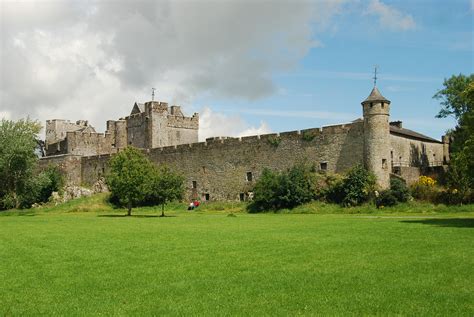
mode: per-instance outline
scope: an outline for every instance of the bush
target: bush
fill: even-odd
[[[328,182],[328,187],[325,193],[325,197],[328,202],[340,204],[344,206],[356,206],[368,201],[371,197],[372,192],[374,192],[375,180],[375,176],[361,166],[357,166],[350,170],[346,177],[342,179],[335,179],[331,182]]]
[[[432,202],[436,202],[438,193],[438,189],[435,187],[436,181],[429,177],[425,176],[420,176],[419,180],[410,187],[411,194],[415,199]]]
[[[399,202],[394,191],[392,190],[387,190],[380,192],[379,196],[375,198],[375,203],[377,207],[378,208],[392,206],[396,205]]]
[[[448,205],[454,205],[467,204],[474,203],[474,191],[465,191],[463,192],[456,189],[448,189],[439,192],[436,198],[436,203],[438,203]]]
[[[323,197],[327,202],[340,204],[342,203],[344,199],[346,194],[345,195],[344,184],[345,178],[339,175],[332,175],[334,176],[329,176],[327,180],[327,187],[322,191]]]
[[[35,203],[44,203],[48,201],[53,191],[61,191],[64,184],[64,178],[59,169],[53,166],[49,166],[48,168],[36,175],[26,180],[22,186],[20,194],[15,197],[14,194],[7,195],[1,199],[0,205],[0,209],[8,209],[16,207],[24,209],[29,208]]]
[[[312,173],[310,168],[304,165],[297,165],[289,170],[281,173],[275,172],[268,169],[264,169],[261,176],[255,185],[253,190],[254,196],[252,203],[248,207],[250,212],[260,212],[268,210],[276,210],[286,208],[293,208],[297,206],[310,201],[315,198],[315,186],[316,182],[314,173]]]
[[[410,192],[404,180],[397,178],[392,178],[390,181],[390,188],[392,192],[392,193],[396,198],[398,202],[407,202],[410,198]]]

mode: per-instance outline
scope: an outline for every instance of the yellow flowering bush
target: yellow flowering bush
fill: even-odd
[[[418,182],[418,184],[425,186],[429,186],[431,187],[435,185],[437,181],[432,178],[427,176],[420,176]]]
[[[410,187],[412,196],[416,199],[430,201],[435,203],[437,195],[440,190],[435,186],[437,181],[430,177],[426,176],[420,176],[417,182],[416,182]]]

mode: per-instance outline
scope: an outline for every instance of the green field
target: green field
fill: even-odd
[[[0,212],[0,315],[221,315],[321,315],[361,314],[444,315],[474,316],[474,212],[462,207],[459,212],[397,213],[396,209],[374,214],[249,214],[237,212],[230,218],[226,208],[205,206],[198,212],[187,212],[175,205],[165,218],[158,217],[160,210],[149,208],[135,209],[133,217],[123,217],[124,210],[115,210],[94,198],[34,212]],[[238,212],[243,207],[237,204],[233,208]]]

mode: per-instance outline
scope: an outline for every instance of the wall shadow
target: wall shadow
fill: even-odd
[[[435,218],[433,219],[408,220],[399,221],[405,223],[409,223],[422,224],[442,227],[447,227],[470,228],[474,228],[474,218]]]

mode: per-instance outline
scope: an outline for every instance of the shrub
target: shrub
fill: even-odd
[[[398,202],[397,198],[393,190],[387,190],[380,192],[379,196],[375,198],[375,203],[377,207],[378,208],[392,206],[396,205]]]
[[[374,189],[375,183],[375,176],[369,172],[361,166],[357,166],[350,170],[346,178],[344,181],[344,185],[343,185],[345,196],[342,202],[343,205],[348,206],[354,206],[359,205],[369,200]]]
[[[436,180],[428,176],[423,176],[423,175],[419,177],[418,184],[426,186],[431,187],[436,185]]]
[[[392,193],[396,198],[398,202],[406,202],[409,200],[410,196],[410,192],[404,180],[397,178],[392,178],[390,181],[390,188],[392,192]]]
[[[267,142],[274,147],[278,147],[281,142],[281,138],[278,136],[273,136],[273,135],[268,137]]]
[[[337,175],[334,175],[328,176],[327,181],[327,187],[323,190],[322,191],[322,196],[327,202],[341,204],[343,201],[345,197],[344,183],[345,179],[341,176],[336,174]]]
[[[437,196],[436,199],[436,203],[439,203],[449,205],[454,205],[467,204],[474,203],[474,191],[460,191],[456,189],[445,189],[447,190],[440,191]]]
[[[306,131],[304,131],[302,135],[302,139],[305,141],[309,142],[315,139],[316,135],[314,132]]]
[[[297,206],[310,201],[315,198],[315,177],[310,168],[304,165],[296,165],[289,170],[281,173],[275,172],[268,169],[264,169],[261,176],[253,188],[254,198],[252,202],[249,206],[249,211],[254,212],[259,212],[269,210],[276,210],[284,208],[293,208]]]
[[[357,166],[352,169],[349,172],[346,176],[342,178],[336,175],[328,176],[326,189],[322,190],[325,200],[332,203],[337,203],[346,206],[354,206],[359,205],[369,200],[375,188],[375,176],[371,173],[361,166]]]
[[[419,180],[410,187],[411,194],[415,199],[433,202],[437,200],[438,191],[436,187],[435,188],[436,181],[429,177],[425,176],[420,176]]]

